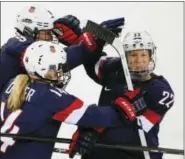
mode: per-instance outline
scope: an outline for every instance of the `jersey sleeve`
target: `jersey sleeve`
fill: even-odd
[[[152,127],[161,122],[161,121],[169,109],[173,106],[174,100],[174,93],[172,89],[168,83],[166,82],[168,81],[163,82],[159,81],[151,84],[147,90],[147,91],[144,96],[144,98],[147,108],[138,118],[140,125],[145,132],[149,132],[152,128]]]
[[[51,103],[47,102],[48,104],[49,109],[52,113],[53,114],[52,118],[57,121],[64,122],[69,124],[73,124],[81,126],[92,127],[114,127],[122,124],[119,117],[116,112],[113,108],[109,106],[105,107],[100,107],[95,104],[89,105],[84,104],[84,102],[78,98],[74,96],[64,92],[62,94],[59,90],[53,89],[49,90],[53,93],[52,97],[53,99]]]
[[[26,38],[22,36],[18,36],[11,38],[8,40],[4,49],[6,52],[7,53],[14,56],[20,56],[21,53],[24,52],[27,47],[34,42],[34,39],[32,38]]]
[[[14,37],[14,38],[9,39],[6,44],[2,47],[1,51],[1,55],[0,61],[1,59],[0,66],[0,78],[1,76],[0,85],[0,92],[1,92],[7,82],[8,81],[12,78],[16,76],[16,75],[21,73],[25,73],[25,71],[23,65],[22,59],[24,52],[29,45],[33,42],[33,39],[21,39],[21,40]]]
[[[107,53],[102,52],[99,56],[95,58],[90,60],[87,64],[84,65],[84,67],[88,76],[92,79],[97,83],[103,85],[104,85],[105,82],[104,82],[107,77],[113,72],[115,72],[121,68],[121,61],[119,57],[109,57],[105,54]]]
[[[92,52],[90,52],[81,42],[80,44],[72,45],[67,48],[66,47],[67,56],[68,66],[70,70],[71,70],[77,67],[82,64],[84,64],[88,61],[90,61],[87,59],[91,59],[94,56]]]
[[[84,68],[86,72],[86,73],[90,78],[96,82],[96,83],[101,84],[101,81],[97,75],[95,71],[95,65],[102,56],[106,56],[106,53],[102,52],[100,53],[95,53],[95,56],[89,60],[89,61],[84,64]]]
[[[114,57],[102,56],[95,65],[95,72],[98,78],[101,80],[104,78],[105,78],[112,72],[119,70],[121,67],[121,62],[120,58],[116,57]]]

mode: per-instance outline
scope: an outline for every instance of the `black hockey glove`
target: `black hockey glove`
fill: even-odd
[[[73,134],[72,138],[72,142],[69,147],[69,157],[71,158],[75,157],[74,156],[77,152],[82,155],[84,154],[88,154],[91,153],[94,147],[94,145],[96,142],[99,136],[99,133],[104,130],[103,129],[99,129],[85,128],[78,128],[74,134]]]

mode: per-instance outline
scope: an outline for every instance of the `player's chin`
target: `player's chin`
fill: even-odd
[[[39,36],[35,39],[38,41],[40,40],[41,41],[53,41],[53,37],[49,35],[44,35],[46,36]]]
[[[133,71],[142,71],[148,69],[146,67],[138,66],[134,67],[130,70]]]
[[[44,41],[52,41],[54,40],[50,37],[42,39]]]

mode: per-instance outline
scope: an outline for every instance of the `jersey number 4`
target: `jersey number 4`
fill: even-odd
[[[173,94],[166,91],[165,92],[164,90],[162,95],[164,96],[159,102],[159,104],[164,105],[168,108],[169,108],[174,101],[174,95]]]
[[[19,131],[19,127],[16,125],[15,124],[16,119],[18,118],[22,111],[23,110],[19,110],[12,112],[5,120],[4,115],[5,105],[6,105],[3,101],[1,104],[1,120],[3,123],[3,124],[1,128],[0,133],[4,133],[17,134]],[[2,142],[2,146],[1,144],[0,147],[1,152],[5,153],[8,147],[9,146],[13,146],[15,144],[15,140],[11,139],[13,138],[7,137],[1,137],[0,140]]]

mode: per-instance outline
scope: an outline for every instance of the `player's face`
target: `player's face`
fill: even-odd
[[[141,49],[143,50],[134,50],[130,52],[127,56],[128,64],[129,69],[132,71],[140,71],[148,69],[148,67],[150,60],[150,56],[148,50],[147,50]]]
[[[45,77],[47,79],[54,80],[58,80],[63,76],[63,72],[62,71],[58,72],[57,71],[50,69],[52,70],[49,70]]]
[[[50,41],[54,40],[53,39],[52,32],[51,30],[41,30],[43,31],[39,31],[39,33],[37,35],[36,40]]]

